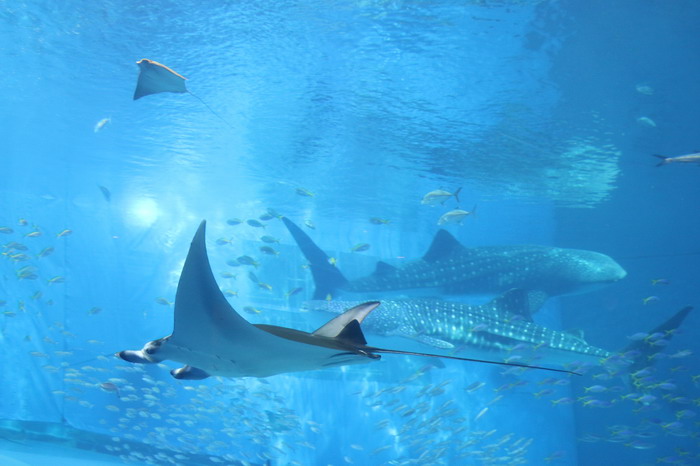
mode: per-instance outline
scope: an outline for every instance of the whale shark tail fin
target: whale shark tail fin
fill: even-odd
[[[325,299],[347,283],[347,280],[336,266],[332,264],[329,256],[317,246],[306,233],[302,231],[299,227],[286,217],[281,217],[283,222],[306,258],[309,261],[310,267],[316,288],[314,292],[313,299]]]
[[[686,306],[677,312],[667,320],[646,334],[642,334],[621,351],[623,355],[629,355],[633,362],[628,368],[629,372],[633,373],[645,367],[652,365],[658,352],[659,354],[680,327],[690,312],[694,308],[691,306]]]

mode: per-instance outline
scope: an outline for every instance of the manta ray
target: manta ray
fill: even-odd
[[[235,377],[266,377],[278,374],[315,370],[380,360],[382,353],[445,358],[466,361],[535,368],[561,372],[573,372],[558,369],[505,362],[491,361],[380,348],[368,345],[360,326],[364,318],[381,303],[375,301],[363,303],[347,310],[312,333],[279,326],[250,323],[235,311],[218,287],[210,266],[205,243],[206,222],[202,221],[192,241],[177,287],[174,314],[174,327],[171,335],[148,342],[141,350],[127,350],[119,352],[115,356],[132,363],[159,363],[165,360],[171,360],[185,365],[170,372],[177,379],[199,380],[212,376]]]
[[[560,248],[538,245],[521,245],[489,246],[469,248],[462,245],[446,230],[439,230],[424,257],[397,267],[383,261],[377,262],[375,271],[369,276],[348,280],[306,233],[284,216],[283,221],[309,263],[316,287],[313,299],[335,298],[335,292],[367,294],[374,298],[383,297],[386,292],[410,290],[423,296],[447,295],[498,294],[514,288],[535,291],[551,296],[579,293],[615,282],[625,277],[627,272],[608,255],[592,251]]]
[[[137,100],[145,96],[164,92],[179,93],[188,93],[197,99],[213,114],[230,127],[233,128],[230,123],[216,112],[202,99],[187,89],[185,84],[186,78],[165,65],[149,59],[144,58],[136,62],[140,70],[135,91],[134,90],[133,100]]]

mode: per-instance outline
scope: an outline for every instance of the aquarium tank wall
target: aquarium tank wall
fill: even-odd
[[[0,463],[10,465],[178,464],[183,465],[611,465],[699,464],[700,373],[696,307],[700,304],[698,83],[700,5],[695,2],[535,0],[413,1],[36,1],[0,1],[0,161],[0,349]]]

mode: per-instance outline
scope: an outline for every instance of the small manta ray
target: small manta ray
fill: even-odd
[[[216,116],[233,129],[231,124],[222,117],[216,112],[202,99],[188,90],[185,85],[186,78],[165,65],[149,59],[144,58],[136,62],[140,69],[136,88],[134,93],[133,100],[149,95],[165,92],[182,93],[189,93],[201,102]]]
[[[171,374],[177,379],[199,380],[212,376],[237,377],[266,377],[278,374],[314,370],[379,360],[383,353],[436,357],[467,361],[542,369],[559,372],[574,373],[570,371],[521,364],[490,361],[386,349],[368,346],[360,326],[363,319],[381,303],[369,302],[351,308],[311,333],[278,326],[249,323],[232,308],[217,285],[209,263],[205,242],[205,221],[202,221],[191,244],[177,288],[174,313],[174,328],[171,335],[148,343],[140,350],[121,351],[115,356],[132,363],[159,363],[165,360],[172,360],[184,364],[184,367],[172,370]]]

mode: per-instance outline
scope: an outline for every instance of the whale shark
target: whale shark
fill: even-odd
[[[206,222],[202,221],[191,243],[177,287],[174,309],[174,323],[171,335],[148,342],[139,350],[126,350],[116,353],[117,357],[132,363],[159,363],[168,359],[185,365],[170,372],[175,379],[198,380],[212,376],[235,377],[265,377],[285,373],[318,370],[333,367],[378,361],[382,353],[443,358],[465,361],[536,368],[559,372],[573,372],[551,368],[469,358],[380,348],[368,345],[359,323],[381,303],[375,301],[362,303],[347,310],[311,333],[279,326],[249,323],[229,304],[216,281],[210,266],[205,243]]]
[[[531,314],[538,309],[543,302],[543,297],[538,294],[518,289],[513,289],[487,303],[480,305],[471,305],[436,299],[382,300],[382,306],[364,319],[363,328],[370,334],[388,337],[394,336],[411,339],[433,347],[452,350],[456,353],[481,358],[495,358],[502,361],[537,362],[538,364],[559,365],[566,367],[577,367],[581,364],[597,364],[611,361],[619,365],[631,365],[637,369],[649,363],[649,356],[663,348],[650,341],[636,340],[618,353],[588,344],[581,333],[555,330],[539,325],[532,320]],[[669,338],[682,323],[692,309],[688,306],[682,309],[649,333]],[[323,311],[338,314],[344,307],[356,305],[354,301],[337,301],[316,300],[305,303],[307,310]]]
[[[400,266],[395,266],[383,261],[377,262],[375,270],[371,275],[349,281],[309,236],[288,218],[282,217],[283,222],[309,262],[316,288],[312,299],[325,299],[336,296],[338,292],[362,293],[381,299],[386,292],[405,290],[419,290],[433,297],[436,293],[448,295],[499,294],[513,288],[537,291],[552,296],[580,293],[616,282],[626,276],[626,271],[610,257],[599,252],[534,245],[488,246],[468,248],[459,243],[450,233],[442,229],[437,232],[428,250],[423,257]]]

